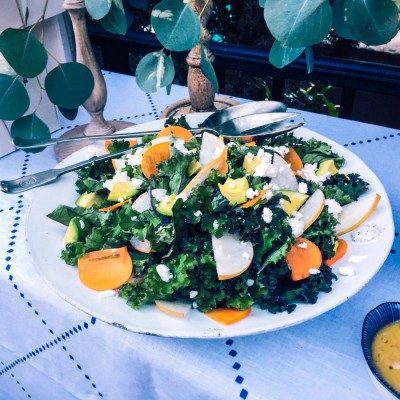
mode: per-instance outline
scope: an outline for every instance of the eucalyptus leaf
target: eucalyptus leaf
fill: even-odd
[[[212,64],[209,58],[208,52],[206,47],[202,45],[201,48],[201,58],[200,67],[203,73],[206,77],[211,83],[213,87],[215,92],[218,93],[219,91],[219,86],[216,74]]]
[[[313,71],[314,67],[314,52],[312,47],[307,47],[305,50],[306,61],[307,67],[307,71],[310,75]]]
[[[60,64],[49,72],[45,79],[45,88],[48,96],[51,102],[56,105],[63,108],[72,109],[79,107],[91,94],[94,87],[94,79],[92,73],[85,65],[74,62]]]
[[[22,117],[16,120],[12,123],[10,132],[13,139],[18,137],[28,141],[34,143],[39,140],[44,140],[49,139],[51,135],[48,126],[39,118],[34,113]],[[30,151],[35,153],[44,150],[45,147],[35,149],[31,149]]]
[[[275,40],[271,48],[269,55],[269,60],[271,64],[277,68],[282,68],[289,64],[302,54],[305,48],[303,47],[293,47],[283,46],[279,41]]]
[[[4,74],[0,74],[0,120],[14,120],[21,117],[28,109],[30,102],[28,93],[24,85],[20,81],[17,76],[12,76]]]
[[[112,2],[111,7],[107,15],[100,20],[100,22],[103,28],[112,33],[117,34],[125,35],[127,30],[127,23],[126,19],[125,12],[122,0],[111,0]]]
[[[153,8],[151,15],[151,23],[155,33],[160,42],[166,49],[174,51],[181,51],[190,50],[199,42],[201,34],[201,27],[199,18],[192,9],[189,3],[183,3],[179,0],[163,0]]]
[[[61,107],[58,107],[59,110],[62,115],[69,120],[74,120],[76,117],[78,112],[78,108],[70,109],[65,108]]]
[[[347,28],[355,39],[368,45],[379,45],[388,43],[397,33],[400,29],[399,10],[396,4],[393,0],[344,0],[343,19]]]
[[[284,46],[297,47],[307,47],[320,42],[326,37],[330,30],[332,25],[332,9],[329,0],[265,0],[264,17],[271,34]]]
[[[85,5],[86,9],[92,18],[96,20],[99,20],[107,15],[110,10],[112,2],[112,0],[85,0]]]
[[[1,33],[0,38],[0,51],[11,66],[17,73],[23,77],[29,78],[33,78],[39,75],[45,68],[47,64],[47,53],[44,47],[28,30],[8,28]]]
[[[259,0],[259,6],[262,8],[264,8],[266,0]]]
[[[344,6],[345,0],[335,0],[332,5],[333,15],[333,26],[337,35],[343,38],[351,40],[357,40],[353,36],[350,29],[350,23],[346,19],[344,13]]]
[[[166,86],[166,92],[168,96],[170,95],[172,86],[172,83]]]
[[[167,87],[172,83],[175,73],[175,69],[170,55],[167,56],[162,50],[154,52],[148,54],[141,59],[137,67],[135,75],[136,77],[136,82],[143,92],[155,92],[162,87],[167,86]]]

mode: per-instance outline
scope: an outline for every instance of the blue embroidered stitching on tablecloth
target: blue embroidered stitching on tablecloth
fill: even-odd
[[[238,396],[242,399],[246,399],[248,395],[248,390],[247,390],[243,388]],[[243,383],[244,379],[241,375],[237,375],[235,379],[235,382],[241,385]],[[232,357],[236,357],[238,354],[237,350],[231,349],[228,354]],[[238,370],[241,368],[241,364],[237,362],[235,362],[232,366],[233,369]],[[228,346],[232,346],[235,342],[231,339],[229,339],[224,343]]]
[[[386,140],[385,139],[397,137],[396,136],[395,134],[391,134],[387,136],[385,136],[377,137],[373,139],[368,139],[364,141],[361,140],[357,142],[352,142],[348,144],[343,144],[344,147],[354,146],[359,144],[372,143],[375,139],[375,141],[379,141],[382,139]],[[398,136],[400,136],[400,132],[397,132],[397,136]]]

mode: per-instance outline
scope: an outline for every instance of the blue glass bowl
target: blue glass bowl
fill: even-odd
[[[364,320],[362,331],[362,337],[361,341],[363,353],[370,372],[371,377],[377,388],[386,399],[400,399],[400,393],[398,392],[384,380],[376,368],[373,361],[371,348],[373,339],[380,329],[389,324],[396,321],[400,321],[400,302],[389,302],[381,304],[367,314]]]

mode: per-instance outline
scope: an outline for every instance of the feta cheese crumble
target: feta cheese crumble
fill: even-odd
[[[331,175],[330,171],[320,176],[317,176],[316,173],[318,167],[317,163],[309,164],[311,163],[305,163],[302,170],[297,171],[305,180],[310,181],[314,183],[319,184],[323,182],[331,176]]]
[[[306,194],[308,191],[308,187],[306,183],[304,182],[300,182],[298,185],[298,192],[303,193],[301,194]]]
[[[302,235],[304,231],[304,223],[301,218],[302,218],[302,214],[296,211],[292,213],[292,217],[287,220],[292,230],[292,236],[296,238]]]
[[[173,143],[173,147],[181,153],[184,154],[188,154],[189,152],[189,150],[185,147],[184,142],[185,144],[184,140],[180,139],[178,139]]]
[[[250,287],[254,285],[254,280],[249,278],[246,282],[246,286]]]
[[[262,214],[262,218],[266,224],[267,224],[271,223],[273,215],[272,210],[267,207],[266,206],[263,210]]]
[[[299,243],[297,246],[297,247],[305,249],[307,248],[308,244],[307,242],[301,242],[303,243]]]
[[[308,273],[311,275],[316,275],[320,273],[320,270],[312,268],[310,269],[309,269]]]
[[[103,187],[111,191],[114,184],[114,183],[121,182],[127,182],[131,179],[128,176],[127,171],[116,171],[116,172],[112,179],[107,180],[103,183]]]
[[[336,200],[332,199],[325,199],[325,206],[329,207],[328,208],[328,212],[334,216],[337,219],[342,210],[342,207]]]
[[[189,295],[191,299],[195,298],[198,294],[198,291],[194,290],[190,291]]]
[[[117,291],[115,290],[110,289],[108,290],[100,291],[97,293],[99,298],[102,299],[113,297],[117,295]]]
[[[143,183],[144,182],[140,179],[135,178],[131,178],[131,180],[132,184],[135,189],[139,189]]]
[[[196,210],[198,211],[194,212],[194,216],[199,217],[203,214],[202,213],[200,210]]]
[[[343,276],[353,276],[355,275],[355,271],[354,271],[353,267],[349,266],[345,266],[343,267],[339,267],[339,274]]]
[[[219,227],[219,225],[218,220],[214,220],[213,223],[213,227],[216,231]]]
[[[247,189],[245,194],[248,199],[252,199],[257,196],[258,196],[259,193],[258,190],[255,190],[251,188],[250,188],[248,189]]]
[[[166,265],[162,264],[160,264],[156,266],[156,270],[161,280],[165,282],[169,282],[172,278],[173,276],[169,269]]]

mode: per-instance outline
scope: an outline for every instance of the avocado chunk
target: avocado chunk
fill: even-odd
[[[172,209],[176,201],[176,196],[175,194],[171,194],[168,201],[161,201],[156,208],[157,212],[158,212],[163,215],[168,216],[173,216],[173,214]]]
[[[107,200],[116,202],[123,201],[132,197],[140,191],[134,187],[132,181],[124,181],[122,182],[115,182],[111,190],[107,199]]]
[[[85,192],[80,195],[80,197],[76,200],[75,204],[80,207],[87,208],[87,209],[92,207],[93,205],[100,206],[102,201],[102,197],[96,193],[92,192],[93,193],[87,192]]]
[[[305,194],[299,192],[287,190],[281,190],[274,192],[276,193],[280,193],[288,197],[289,197],[290,201],[286,200],[283,200],[282,205],[283,210],[284,210],[290,217],[293,212],[298,210],[305,202],[308,199],[309,195]]]
[[[229,204],[232,205],[244,203],[248,200],[246,196],[246,192],[249,188],[249,184],[246,177],[236,179],[228,178],[224,184],[218,184],[220,191],[223,196],[229,200]]]
[[[82,218],[80,217],[73,217],[70,221],[66,232],[63,241],[65,245],[69,243],[77,242],[81,239],[89,232],[90,228],[90,227],[89,223]]]
[[[193,175],[198,172],[201,168],[201,164],[196,160],[192,160],[189,165],[188,167],[187,174],[189,177]]]
[[[334,175],[338,173],[338,169],[336,167],[333,159],[329,159],[324,161],[319,165],[318,171],[317,169],[316,174],[317,176],[321,176],[327,173],[329,173],[332,175]]]

